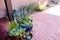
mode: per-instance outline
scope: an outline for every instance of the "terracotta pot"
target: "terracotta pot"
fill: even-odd
[[[9,40],[21,40],[21,37],[19,36],[9,36]]]

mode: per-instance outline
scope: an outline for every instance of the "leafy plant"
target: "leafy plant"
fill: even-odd
[[[30,17],[29,19],[30,14],[27,10],[28,7],[24,6],[21,6],[20,11],[20,16],[17,15],[16,17],[17,23],[22,24],[31,25],[32,23]]]
[[[33,5],[35,10],[41,11],[45,9],[45,6],[41,3],[39,2]]]
[[[18,29],[14,31],[15,30],[11,30],[9,33],[10,36],[14,36],[19,35],[25,32],[25,30],[21,27],[18,28]]]
[[[30,13],[35,10],[34,6],[32,5],[28,5],[27,9],[29,13]]]
[[[17,24],[13,21],[10,21],[8,24],[8,29],[13,29],[16,25]]]
[[[14,10],[14,16],[13,14],[14,18],[16,18],[17,23],[13,22],[15,21],[10,21],[8,24],[8,28],[9,32],[8,32],[10,36],[13,36],[21,34],[25,32],[27,27],[31,25],[32,23],[31,19],[29,18],[30,14],[30,12],[28,12],[33,10],[33,6],[31,5],[29,6],[21,6],[20,11],[20,16],[16,15],[16,10]],[[23,24],[27,25],[25,29],[19,25]]]
[[[30,17],[26,15],[22,16],[21,14],[21,16],[16,18],[18,23],[21,24],[31,25],[32,23],[30,18],[28,18]]]

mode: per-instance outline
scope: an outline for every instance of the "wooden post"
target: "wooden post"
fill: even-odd
[[[7,11],[7,15],[10,21],[14,19],[13,18],[12,13],[13,13],[12,9],[11,0],[4,0],[5,2],[6,7]]]

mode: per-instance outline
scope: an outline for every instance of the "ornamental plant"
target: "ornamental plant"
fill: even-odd
[[[25,6],[23,6],[20,8],[20,16],[19,16],[16,14],[16,10],[13,11],[13,16],[16,21],[16,22],[15,21],[11,21],[8,23],[8,30],[7,31],[10,36],[16,36],[16,35],[19,35],[23,33],[30,27],[30,25],[32,25],[32,21],[29,16],[30,15],[29,12],[27,11],[27,8]],[[22,25],[22,24],[24,24]],[[23,27],[22,27],[23,26]]]
[[[9,36],[15,36],[19,35],[24,32],[26,31],[21,27],[20,28],[19,24],[15,23],[14,21],[10,21],[8,24],[8,28],[7,33],[8,31]]]

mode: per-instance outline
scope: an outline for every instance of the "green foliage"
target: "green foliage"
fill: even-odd
[[[10,36],[14,36],[24,33],[26,31],[21,27],[16,30],[15,31],[11,30],[9,34]]]
[[[16,24],[14,21],[10,21],[8,24],[8,28],[11,29],[15,28]]]
[[[17,16],[16,18],[18,23],[21,24],[31,25],[32,24],[31,20],[28,15],[23,15],[25,16],[20,15],[19,17]]]
[[[29,13],[30,13],[35,10],[34,6],[33,5],[29,5],[27,8]]]
[[[28,14],[35,10],[40,11],[44,10],[45,9],[43,4],[39,2],[40,3],[33,4],[27,5],[29,6],[25,5],[26,6],[21,6],[21,9],[27,10]]]
[[[21,6],[20,9],[24,9],[24,12],[30,14],[33,10],[34,12],[35,8],[33,4],[29,4],[31,5],[26,6],[28,5]]]
[[[32,23],[30,17],[29,19],[30,14],[29,10],[30,12],[32,10],[32,6],[31,8],[32,5],[29,6],[21,6],[20,11],[21,12],[19,17],[18,14],[16,17],[17,23],[22,24],[31,25]],[[25,9],[24,10],[24,11],[21,10]],[[28,10],[28,8],[29,8],[29,9]],[[24,14],[23,15],[23,13],[24,13]]]
[[[19,24],[26,24],[26,25],[31,25],[32,24],[31,19],[29,17],[30,16],[30,12],[34,10],[34,8],[33,5],[29,5],[29,6],[21,6],[21,8],[20,8],[20,16],[18,16],[18,15],[14,16],[16,18],[17,23],[14,22],[14,21],[11,21],[8,23],[8,27],[10,31],[9,34],[10,36],[15,36],[15,35],[18,35],[21,34],[25,32],[25,29],[19,26],[17,26],[17,23]],[[22,11],[24,9],[24,11]],[[25,13],[23,14],[23,13]],[[18,27],[18,28],[17,27]]]
[[[34,9],[38,11],[40,11],[44,10],[44,5],[43,4],[39,2],[40,3],[36,3],[34,6]]]
[[[25,32],[24,28],[20,27],[20,31],[19,29],[20,33],[21,34]]]

